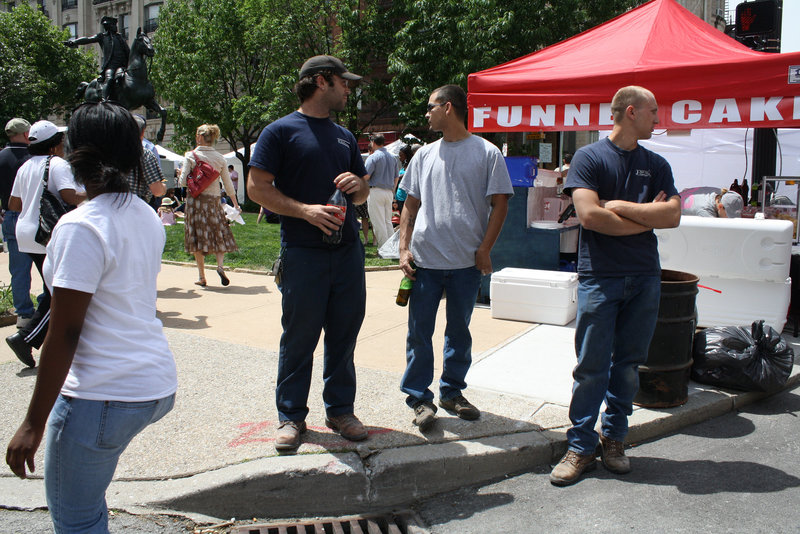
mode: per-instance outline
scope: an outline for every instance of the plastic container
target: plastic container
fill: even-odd
[[[577,274],[569,272],[511,268],[506,268],[492,274],[490,287],[491,313],[493,318],[518,320],[527,322],[564,325],[574,320],[577,312],[577,292],[578,278]]]
[[[578,249],[579,235],[579,225],[575,224],[563,224],[568,228],[560,233],[560,253],[576,253]]]
[[[662,268],[693,273],[699,277],[699,292],[697,296],[698,326],[742,326],[762,319],[779,333],[785,324],[791,296],[790,271],[793,224],[786,220],[724,219],[683,216],[679,228],[655,230]]]
[[[679,228],[655,230],[658,239],[658,247],[662,268],[690,272],[700,277],[709,276],[724,278],[738,278],[756,281],[783,282],[789,275],[793,228],[793,223],[785,220],[726,219],[692,216],[682,216]]]

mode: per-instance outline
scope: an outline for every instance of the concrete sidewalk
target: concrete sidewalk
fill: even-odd
[[[121,459],[107,499],[111,507],[133,511],[173,511],[196,519],[357,513],[400,505],[421,497],[555,462],[564,451],[573,358],[571,326],[558,327],[492,319],[488,308],[476,308],[473,318],[474,362],[466,394],[484,413],[478,422],[465,422],[440,410],[438,424],[424,437],[412,423],[412,412],[406,406],[398,384],[405,364],[406,310],[393,304],[400,277],[398,270],[367,272],[367,313],[356,350],[359,386],[355,412],[369,428],[370,439],[360,444],[348,442],[326,428],[321,397],[321,368],[317,361],[309,399],[309,430],[296,456],[277,456],[272,441],[277,419],[274,398],[280,325],[280,295],[271,277],[258,273],[230,272],[231,286],[222,288],[212,270],[207,270],[208,288],[193,286],[198,274],[192,266],[164,265],[160,274],[158,311],[177,361],[180,385],[174,411],[136,438]],[[631,419],[630,443],[656,437],[760,399],[762,395],[727,392],[692,385],[688,404],[669,410],[636,409]],[[23,417],[37,373],[21,366],[4,342],[0,345],[0,444],[6,445]],[[45,506],[42,479],[17,480],[6,467],[0,478],[0,507],[32,508]],[[436,354],[441,354],[444,319],[440,309],[435,338]],[[7,254],[0,254],[0,281],[8,283]],[[35,460],[41,475],[44,443]],[[0,329],[3,338],[14,331],[12,326]],[[799,380],[796,366],[790,384]]]

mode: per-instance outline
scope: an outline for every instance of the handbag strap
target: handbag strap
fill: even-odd
[[[196,167],[200,160],[199,159],[194,150],[192,150],[191,153],[192,154],[194,159],[194,163],[193,168]]]
[[[45,189],[47,188],[51,158],[52,160],[53,156],[54,155],[50,155],[47,159],[42,180]]]

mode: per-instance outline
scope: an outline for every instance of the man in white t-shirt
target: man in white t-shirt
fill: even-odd
[[[504,222],[513,190],[505,161],[497,147],[482,138],[471,135],[465,126],[467,106],[465,91],[457,85],[447,85],[435,90],[429,100],[426,117],[432,129],[443,133],[443,138],[419,149],[407,168],[400,186],[408,193],[400,221],[400,266],[406,276],[415,280],[409,301],[407,348],[407,367],[401,382],[401,390],[407,394],[406,404],[415,411],[415,422],[423,433],[434,423],[436,410],[430,388],[433,376],[432,334],[441,298],[446,292],[447,324],[445,332],[443,368],[439,389],[439,405],[463,419],[474,420],[480,416],[480,411],[464,398],[465,378],[471,363],[471,337],[469,325],[482,276],[492,273],[490,253]]]

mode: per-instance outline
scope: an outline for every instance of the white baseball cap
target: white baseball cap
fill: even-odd
[[[60,127],[47,120],[42,120],[34,123],[30,128],[28,138],[31,144],[39,143],[48,140],[58,133],[66,131],[67,127],[64,126]]]

